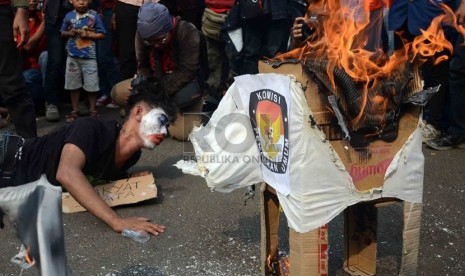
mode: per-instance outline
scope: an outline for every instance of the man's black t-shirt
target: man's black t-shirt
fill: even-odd
[[[75,145],[83,151],[86,161],[83,171],[85,175],[90,175],[96,179],[113,180],[120,179],[126,177],[126,171],[139,160],[142,151],[139,151],[135,154],[126,162],[122,168],[115,169],[115,146],[120,130],[120,126],[117,122],[95,118],[81,118],[70,124],[42,137],[27,139],[23,147],[21,159],[18,165],[16,177],[16,186],[38,180],[42,174],[46,174],[48,181],[54,185],[60,185],[56,179],[56,174],[62,151],[65,144],[70,143]]]

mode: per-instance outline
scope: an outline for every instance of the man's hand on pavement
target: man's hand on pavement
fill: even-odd
[[[142,230],[151,234],[157,236],[165,231],[165,227],[162,225],[152,223],[149,219],[145,218],[137,217],[131,217],[127,218],[117,218],[115,222],[112,225],[112,229],[116,232],[122,232],[123,229]]]

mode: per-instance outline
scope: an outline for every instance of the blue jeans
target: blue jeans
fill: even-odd
[[[111,19],[114,12],[110,9],[106,9],[102,11],[103,15],[103,22],[106,32],[105,39],[97,41],[97,59],[98,65],[99,81],[100,91],[101,95],[109,95],[111,90],[114,85],[120,81],[119,71],[112,50],[112,42]]]
[[[26,86],[36,106],[38,105],[38,103],[43,101],[43,95],[44,91],[42,75],[39,69],[28,69],[22,72],[25,80]]]
[[[36,108],[44,102],[44,85],[45,79],[48,54],[45,50],[39,57],[39,69],[28,69],[22,72],[24,77],[26,86],[35,104]]]
[[[45,79],[47,70],[48,56],[48,51],[43,51],[40,55],[38,60],[39,66],[39,68],[41,72],[42,76],[43,86],[45,86]]]

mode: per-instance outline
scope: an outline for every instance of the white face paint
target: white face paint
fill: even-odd
[[[144,147],[149,149],[153,149],[157,145],[162,142],[164,137],[167,133],[168,119],[164,111],[160,108],[152,108],[148,113],[144,115],[141,121],[139,133],[144,143]]]

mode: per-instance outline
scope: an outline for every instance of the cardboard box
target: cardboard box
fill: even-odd
[[[290,228],[289,231],[290,257],[290,275],[297,275],[301,276],[312,275],[320,275],[324,276],[328,275],[328,226],[326,225],[306,233],[299,233]],[[271,275],[273,271],[269,265],[270,261],[276,262],[278,258],[279,216],[280,216],[279,203],[276,193],[272,187],[263,183],[260,190],[261,206],[261,266],[262,275]]]
[[[326,225],[312,231],[305,233],[299,233],[291,229],[289,233],[290,255],[290,275],[295,276],[317,275],[328,276],[328,226]]]
[[[307,75],[300,64],[284,64],[277,68],[272,68],[270,65],[263,62],[259,62],[259,69],[260,73],[276,73],[292,75],[300,82],[304,85],[307,103],[314,115],[314,119],[322,129],[326,136],[330,141],[332,146],[338,154],[344,164],[346,169],[352,177],[354,184],[358,191],[365,191],[383,186],[385,173],[394,156],[402,147],[413,132],[417,129],[420,110],[419,108],[415,108],[410,111],[405,113],[400,119],[398,135],[396,140],[390,143],[379,140],[370,143],[367,150],[372,153],[370,158],[364,158],[360,153],[360,149],[353,148],[349,144],[349,150],[344,149],[347,145],[346,141],[342,140],[339,127],[332,112],[326,107],[329,106],[327,98],[323,93],[319,93],[316,84]],[[421,90],[421,84],[418,78],[415,84],[418,91]]]
[[[383,186],[386,171],[394,156],[403,146],[411,134],[417,129],[420,108],[412,108],[401,117],[398,135],[396,140],[390,143],[382,141],[375,141],[369,144],[368,149],[372,154],[369,159],[360,155],[360,149],[353,148],[340,138],[340,128],[334,119],[334,115],[325,107],[329,106],[326,96],[319,93],[316,84],[306,74],[300,64],[284,64],[277,68],[273,68],[267,63],[259,62],[259,73],[276,73],[293,75],[304,87],[308,106],[312,110],[315,120],[329,139],[332,146],[339,156],[347,171],[351,176],[356,189],[361,192],[372,190]],[[390,203],[397,199],[382,199],[383,204],[379,204],[379,200],[354,205],[345,210],[345,255],[344,268],[350,275],[376,275],[377,230],[377,208]],[[327,255],[322,253],[322,248],[327,247],[327,228],[323,227],[306,233],[298,233],[290,229],[290,248],[291,255],[290,259],[291,275],[327,275]],[[421,217],[421,204],[416,204],[404,202],[404,235],[400,275],[415,275],[417,267],[420,225]],[[415,72],[414,86],[419,92],[421,85],[418,72]],[[271,221],[262,225],[262,229],[275,223]],[[262,235],[269,233],[269,229],[262,230]],[[262,250],[269,247],[262,245]],[[268,241],[262,237],[262,242]],[[270,216],[267,220],[273,220]]]
[[[152,174],[148,174],[148,175],[124,179],[112,182],[108,184],[100,185],[94,187],[99,196],[111,207],[139,202],[157,197],[157,190],[154,178]],[[79,204],[69,193],[66,192],[62,194],[62,211],[65,213],[85,212],[87,210]]]
[[[279,202],[276,193],[272,187],[264,183],[260,186],[261,226],[261,267],[262,275],[270,275],[273,271],[270,262],[278,262],[279,226],[279,216],[280,218]]]

